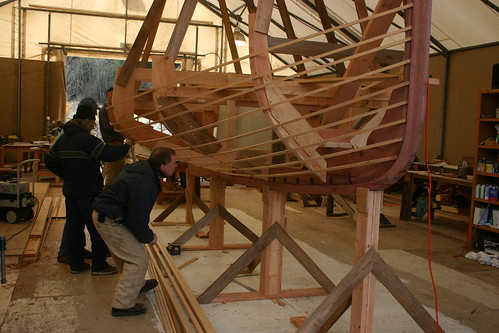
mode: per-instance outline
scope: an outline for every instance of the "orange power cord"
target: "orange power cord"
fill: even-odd
[[[438,332],[440,332],[439,318],[438,313],[438,300],[436,286],[432,270],[431,259],[431,226],[432,192],[432,183],[429,165],[428,156],[428,135],[429,113],[429,80],[428,78],[427,89],[426,110],[425,133],[426,138],[425,147],[425,158],[427,171],[429,182],[429,192],[428,201],[429,199],[428,208],[428,223],[429,227],[428,240],[428,256],[429,270],[432,282],[435,298],[435,310],[436,320]]]

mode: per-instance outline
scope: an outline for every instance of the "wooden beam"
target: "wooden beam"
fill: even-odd
[[[375,251],[372,248],[350,271],[316,309],[298,330],[297,333],[312,332],[317,332],[328,319],[334,314],[340,310],[344,303],[349,297],[355,288],[372,269]]]
[[[295,36],[293,25],[292,25],[288,10],[284,0],[277,0],[277,4],[279,11],[285,30],[286,34],[289,39],[296,39],[296,34]],[[299,72],[303,72],[303,74],[300,74],[300,78],[305,79],[309,76],[305,73],[306,71],[305,65],[303,63],[297,65],[297,69]],[[298,54],[293,54],[294,61],[299,63],[302,59],[302,56]]]
[[[193,225],[185,232],[172,243],[179,245],[183,245],[191,238],[195,235],[216,218],[219,214],[219,208],[217,205],[215,208]]]
[[[260,291],[268,297],[279,295],[281,291],[282,271],[283,245],[277,239],[267,246],[262,254],[260,272]],[[262,235],[276,223],[279,227],[284,227],[285,217],[285,205],[287,196],[285,192],[280,192],[270,191],[266,186],[263,190],[263,206],[264,204],[262,227]]]
[[[301,41],[292,44],[277,48],[272,52],[284,54],[298,54],[311,57],[330,52],[345,46],[313,41]],[[403,56],[403,52],[395,50],[382,50],[375,53],[374,60],[376,62],[389,65],[401,61]],[[288,43],[293,40],[289,39],[268,36],[268,47],[273,47],[284,43]],[[330,54],[325,58],[335,58],[339,59],[353,55],[355,50],[353,49],[349,49]]]
[[[222,21],[225,28],[227,39],[229,45],[229,49],[231,53],[232,59],[238,59],[239,57],[237,49],[234,38],[232,27],[229,16],[228,11],[225,0],[218,0],[220,7],[220,12],[222,16]],[[242,74],[242,68],[240,63],[241,62],[237,61],[233,63],[236,74]]]
[[[341,195],[337,194],[333,194],[332,196],[334,200],[348,215],[351,218],[355,221],[354,215],[355,217],[355,212],[351,206],[349,204]]]
[[[358,18],[360,19],[364,18],[368,16],[367,8],[366,5],[365,0],[354,0],[355,5],[357,13]],[[369,22],[365,21],[363,21],[360,23],[361,27],[361,31],[364,32],[366,29],[367,23]]]
[[[327,12],[327,9],[325,5],[323,0],[315,0],[316,7],[324,30],[331,29],[332,27],[331,20]],[[334,31],[325,34],[329,44],[339,45],[335,35]],[[336,71],[339,76],[343,76],[345,73],[345,67],[344,63],[337,63],[336,66]]]
[[[176,59],[190,22],[194,11],[198,1],[196,0],[185,0],[171,36],[172,36],[166,49],[165,56],[169,58]]]
[[[382,203],[383,191],[373,191],[363,188],[357,188],[356,203],[357,214],[356,215],[356,245],[355,262],[359,262],[364,255],[371,249],[377,252],[379,233],[379,225]],[[350,332],[372,332],[374,304],[374,291],[376,279],[372,273],[369,273],[355,290],[352,295],[351,317],[350,324]]]
[[[265,234],[236,260],[226,271],[203,292],[197,299],[200,304],[204,304],[209,303],[252,261],[276,238],[277,225],[276,225],[269,228]]]
[[[163,222],[178,206],[184,202],[185,202],[185,191],[177,197],[169,206],[154,219],[154,222]]]
[[[221,218],[218,213],[214,220],[210,223],[209,230],[209,244],[211,248],[216,249],[224,249],[224,221],[222,217]],[[224,180],[217,177],[210,177],[210,207],[214,209],[219,206],[225,206],[225,193],[226,183]]]
[[[378,254],[374,258],[373,273],[388,290],[400,304],[421,328],[425,332],[444,332],[440,327],[439,331],[438,326],[433,318],[424,308],[421,304],[410,291],[394,273]]]
[[[277,238],[284,246],[298,261],[324,289],[328,292],[330,292],[334,289],[335,285],[319,267],[308,255],[289,235],[280,225],[277,229]]]
[[[219,211],[219,215],[226,221],[230,224],[244,236],[253,243],[255,243],[259,238],[257,235],[242,223],[235,217],[223,207],[220,206],[218,207]]]
[[[391,25],[396,12],[395,12],[370,20],[364,33],[361,40],[365,40],[385,34]],[[366,72],[373,61],[375,54],[370,53],[361,57],[352,59],[345,73],[344,77],[349,77],[358,75]],[[352,99],[356,94],[360,86],[360,82],[351,82],[351,83],[340,86],[334,98],[334,104],[338,104]],[[343,107],[325,114],[322,124],[329,124],[339,120],[343,119],[348,110],[348,107]],[[378,14],[393,8],[399,7],[403,0],[380,0],[373,14]],[[380,39],[369,43],[357,46],[354,54],[361,53],[379,47],[384,40]]]
[[[131,74],[134,69],[137,65],[143,50],[146,42],[158,25],[162,15],[166,0],[155,0],[151,6],[131,49],[123,67],[118,76],[115,83],[124,88],[126,87]]]

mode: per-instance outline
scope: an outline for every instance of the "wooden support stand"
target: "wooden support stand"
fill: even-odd
[[[439,328],[435,321],[409,290],[391,270],[377,252],[379,221],[382,199],[382,191],[373,191],[357,188],[357,205],[356,254],[355,258],[356,264],[297,331],[298,332],[326,332],[342,314],[345,302],[352,299],[350,332],[372,332],[375,277],[379,280],[389,291],[421,328],[425,332],[439,332]],[[444,331],[440,327],[440,332]]]

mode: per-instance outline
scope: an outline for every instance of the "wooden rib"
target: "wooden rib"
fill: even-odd
[[[395,12],[378,19],[370,20],[364,33],[362,39],[363,40],[386,33],[391,24],[396,13]],[[374,58],[374,54],[365,55],[365,57],[353,59],[350,63],[346,71],[344,76],[354,76],[367,70],[371,64]],[[354,97],[359,86],[356,82],[340,87],[334,99],[336,104],[350,99]],[[403,0],[380,0],[378,3],[374,13],[379,13],[387,10],[388,9],[399,8]],[[326,114],[322,123],[325,124],[333,122],[343,118],[348,109],[344,108],[332,113]],[[359,53],[363,51],[378,47],[382,41],[376,41],[368,44],[358,46],[355,53]]]
[[[315,0],[316,7],[324,30],[328,30],[332,27],[331,20],[327,12],[327,9],[325,5],[323,0]],[[325,35],[329,44],[339,44],[337,40],[334,32],[329,32],[325,34]],[[336,66],[336,71],[339,76],[343,76],[345,73],[345,67],[344,63],[338,63]]]
[[[333,171],[344,170],[368,165],[388,162],[397,160],[398,155],[390,156],[372,160],[359,162],[332,167],[325,168],[325,169],[319,171],[324,171],[328,172]],[[287,172],[267,174],[237,174],[237,176],[258,179],[272,178],[279,177],[295,176],[302,175],[308,175],[312,173],[312,171],[304,170],[305,171]],[[223,174],[234,175],[233,173],[229,173],[219,172]]]
[[[292,101],[303,96],[307,96],[315,93],[321,91],[329,89],[327,87],[323,88],[319,88],[307,93],[297,96],[288,99],[288,101]],[[383,70],[379,69],[353,78],[346,79],[346,82],[350,82],[356,80],[369,76],[369,74],[381,72]],[[231,119],[239,118],[247,115],[253,113],[260,111],[264,109],[264,106],[250,111],[244,114],[237,115]],[[219,124],[228,121],[228,119],[224,119],[224,120],[207,125],[199,127],[199,130],[205,129]],[[406,61],[400,63],[385,67],[384,69],[395,68],[404,64],[408,62]],[[150,140],[141,140],[142,143],[156,141],[159,139],[152,139]],[[319,112],[324,113],[328,110],[338,107],[333,106],[328,109],[324,109]],[[330,88],[341,85],[339,84],[331,84]],[[183,134],[197,131],[195,130],[191,131],[180,133]],[[342,105],[347,105],[351,102],[347,101]],[[139,128],[145,126],[149,125],[136,126]],[[176,135],[174,135],[169,138],[176,138]],[[320,113],[318,112],[313,114],[315,115]],[[167,119],[170,117],[166,117],[162,119]],[[192,112],[189,109],[188,112]]]
[[[387,124],[379,125],[384,127],[379,127],[372,129],[366,129],[358,130],[354,132],[341,135],[334,136],[326,139],[321,139],[321,145],[333,141],[339,141],[345,138],[353,136],[364,133],[368,133],[375,129],[379,129],[399,125],[401,120]],[[375,115],[385,111],[394,109],[407,104],[406,102],[402,102],[392,105],[376,110],[364,113],[360,116],[356,116],[348,118],[343,121],[350,121],[354,119],[358,119],[363,118],[370,115]],[[244,150],[251,149],[265,145],[276,143],[281,141],[281,139],[275,139],[271,140],[244,147],[244,149],[236,148],[229,151],[223,153],[231,153]],[[284,152],[291,150],[291,149],[284,151],[275,152],[259,155],[255,157],[250,157],[236,160],[238,162],[247,161],[260,159],[266,157],[270,157],[282,154]],[[325,125],[314,129],[316,130],[327,129],[330,125]],[[285,163],[288,165],[296,164],[296,161]],[[214,163],[205,163],[205,165],[213,165]],[[225,163],[216,163],[218,165],[222,165]],[[321,156],[321,158],[326,158],[325,156]],[[231,161],[227,163],[232,163],[235,161]],[[354,147],[357,148],[363,148],[361,147]]]
[[[300,114],[279,90],[274,86],[270,86],[265,89],[265,94],[269,104],[270,109],[264,110],[264,114],[266,114],[268,119],[276,125],[275,132],[281,138],[286,137],[282,141],[290,150],[294,152],[295,156],[300,160],[317,176],[324,182],[326,182],[326,172],[317,171],[324,169],[327,165],[326,160],[322,158],[316,150],[322,140],[319,134],[313,129],[309,123],[302,118]],[[289,125],[281,125],[281,122],[289,122]]]
[[[220,12],[222,16],[222,21],[225,28],[228,43],[232,58],[233,59],[238,59],[239,57],[237,49],[235,42],[231,24],[225,0],[218,0],[220,7]],[[233,63],[236,74],[242,74],[242,68],[240,62],[235,62]]]
[[[277,4],[278,8],[285,30],[286,34],[289,39],[296,39],[296,36],[294,32],[293,26],[291,22],[288,10],[284,0],[277,0]],[[301,63],[297,65],[297,70],[300,72],[306,72],[305,64]],[[298,62],[302,60],[302,56],[298,54],[293,54],[294,62]],[[308,77],[307,74],[303,74],[299,77],[305,79]]]
[[[203,107],[199,106],[190,109],[189,112],[201,110],[206,106],[216,104],[220,104],[226,100],[250,93],[257,89],[264,88],[269,85],[274,85],[281,82],[284,82],[303,73],[299,72],[288,76],[276,78],[272,80],[235,93],[220,99],[206,103]],[[237,81],[229,85],[222,86],[194,97],[187,98],[181,102],[186,103],[198,98],[204,97],[215,92],[227,89],[241,83],[246,82],[272,74],[284,68],[288,68],[294,65],[322,57],[326,54],[321,54],[300,62],[286,65],[274,70],[267,71],[262,74],[255,74]],[[406,62],[403,61],[369,72],[346,78],[340,82],[330,85],[332,86],[315,89],[310,93],[296,96],[291,100],[296,100],[304,96],[308,96],[361,79],[368,78],[370,74],[383,72],[395,68],[404,64]],[[341,59],[341,61],[350,61],[374,53],[387,47],[395,46],[399,44],[407,42],[409,38],[405,38],[380,47],[355,54]],[[356,45],[348,45],[340,49],[348,49],[356,46],[370,43],[407,31],[408,27],[360,42]],[[162,78],[159,85],[149,92],[158,91],[172,84],[176,84],[178,80],[170,80]],[[333,62],[317,66],[307,70],[306,73],[310,73],[330,66],[339,63],[340,59]],[[133,118],[113,123],[113,125],[118,125],[124,122],[138,119],[138,116]],[[156,113],[162,109],[158,108],[159,109],[140,115],[145,116]],[[169,119],[169,117],[163,117],[152,124]],[[143,96],[143,94],[139,94],[127,99],[129,100]],[[173,107],[182,104],[179,102],[168,106]],[[261,107],[256,110],[261,111],[265,107]],[[208,126],[213,127],[214,123]],[[257,111],[251,110],[252,113]]]
[[[391,88],[392,89],[387,89],[354,99],[354,100],[337,105],[312,112],[308,114],[301,116],[305,119],[322,114],[337,107],[339,107],[353,103],[357,103],[358,101],[365,100],[389,90],[407,86],[408,84],[407,82],[403,82]],[[375,114],[376,110],[372,111],[366,112],[362,114],[338,121],[327,126],[322,126],[318,128],[327,128],[345,123],[349,121],[360,119],[371,114]],[[270,125],[253,131],[240,134],[233,137],[233,139],[237,139],[250,136],[267,130],[271,130],[276,126]],[[242,148],[235,148],[229,151],[233,152],[242,150],[247,148],[246,147]],[[216,154],[210,155],[213,156],[220,155],[229,152],[227,151],[223,151]],[[220,139],[219,142],[224,142],[229,139]],[[252,147],[259,147],[257,145]],[[386,108],[388,108],[392,105],[390,105]],[[267,143],[273,143],[273,141]],[[324,142],[327,140],[323,140]]]
[[[129,53],[121,71],[115,82],[122,87],[126,87],[131,75],[139,60],[145,45],[146,41],[151,34],[151,33],[159,23],[166,0],[154,0],[148,12],[140,30]]]
[[[387,66],[383,68],[379,69],[353,77],[347,78],[344,82],[332,84],[330,86],[318,88],[306,93],[286,99],[273,104],[271,106],[276,106],[286,102],[290,102],[303,97],[304,96],[309,96],[319,92],[327,90],[341,85],[359,80],[367,77],[373,73],[377,73],[402,66],[410,62],[408,59],[399,63]],[[170,138],[175,138],[181,134],[183,135],[216,126],[219,124],[227,122],[234,119],[244,117],[251,114],[265,110],[269,106],[265,106],[254,109],[242,114],[236,115],[230,119],[224,119],[214,123],[199,127],[199,128],[177,134],[171,135]],[[314,113],[314,115],[321,114],[331,110],[333,108],[338,108],[332,105],[332,107],[324,109],[319,112]],[[158,138],[156,139],[140,140],[139,143],[151,142],[161,140]],[[147,123],[133,128],[129,128],[128,130],[149,126]],[[263,87],[273,84],[272,81],[261,85]],[[196,108],[195,108],[184,111],[185,112],[191,112]],[[171,118],[173,116],[161,118],[162,120]],[[346,105],[350,104],[350,101],[344,101]],[[284,122],[285,125],[292,122]],[[277,127],[279,125],[275,125],[273,128]],[[129,119],[124,121],[130,121]],[[212,102],[208,103],[208,105]]]
[[[412,7],[412,4],[408,4],[397,9],[388,10],[384,12],[376,14],[371,15],[369,18],[365,18],[334,27],[325,31],[319,32],[294,40],[288,42],[277,46],[255,52],[248,55],[235,60],[230,61],[223,64],[218,65],[211,67],[199,72],[195,72],[191,74],[186,76],[184,79],[190,78],[202,73],[210,72],[229,65],[235,62],[247,59],[264,53],[273,51],[279,47],[283,47],[322,35],[330,31],[334,31],[346,28],[359,23],[388,15],[399,10],[404,10]],[[128,102],[133,99],[144,95],[150,93],[155,90],[165,88],[160,86],[159,88],[151,89],[135,96],[128,97],[123,99],[118,103],[113,103],[113,107],[117,107],[122,104]],[[176,81],[172,81],[167,84],[168,85],[176,83]],[[342,50],[351,47],[349,46],[345,46]],[[321,57],[326,55],[320,55]],[[117,122],[112,124],[118,124]],[[363,41],[359,42],[362,43]]]
[[[378,126],[374,129],[378,130],[387,128],[399,125],[406,123],[406,119],[401,119],[396,121]],[[324,141],[324,142],[333,140],[337,140],[346,137],[354,135],[355,134],[350,133],[348,134],[341,135],[325,140]],[[374,130],[372,129],[364,129],[366,130],[361,130],[355,133],[369,132],[368,131]],[[276,155],[276,153],[271,153],[267,154],[257,156],[260,158],[265,155],[272,155]],[[221,170],[225,169],[224,168],[220,168],[214,167],[214,169]],[[269,167],[267,166],[263,166],[262,169],[266,169]],[[250,168],[252,169],[247,169],[250,170],[258,170],[256,169]],[[291,150],[292,149],[287,149],[286,152]],[[278,153],[282,153],[285,151],[281,151]],[[242,168],[237,169],[242,171]],[[192,163],[194,162],[190,161],[188,162]],[[255,167],[253,168],[257,168],[259,167]],[[323,158],[323,156],[320,157]],[[312,172],[314,171],[309,171]]]

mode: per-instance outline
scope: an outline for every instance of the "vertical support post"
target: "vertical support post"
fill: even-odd
[[[282,271],[283,246],[278,239],[274,239],[266,248],[262,254],[261,265],[260,290],[266,297],[279,295],[281,293]],[[263,187],[263,203],[264,207],[263,214],[262,235],[264,233],[276,222],[284,228],[285,214],[286,192],[269,191],[268,187]]]
[[[215,249],[223,249],[224,245],[224,221],[222,217],[218,216],[209,224],[209,244],[210,248]],[[225,192],[226,182],[218,177],[210,177],[210,208],[213,209],[217,207],[216,205],[225,206]]]
[[[355,262],[356,264],[371,247],[377,250],[378,246],[380,217],[382,202],[383,191],[373,191],[363,188],[357,188],[356,215],[356,245]],[[350,332],[372,332],[374,301],[375,277],[373,273],[369,273],[364,279],[362,283],[355,289],[352,295],[351,315]]]

